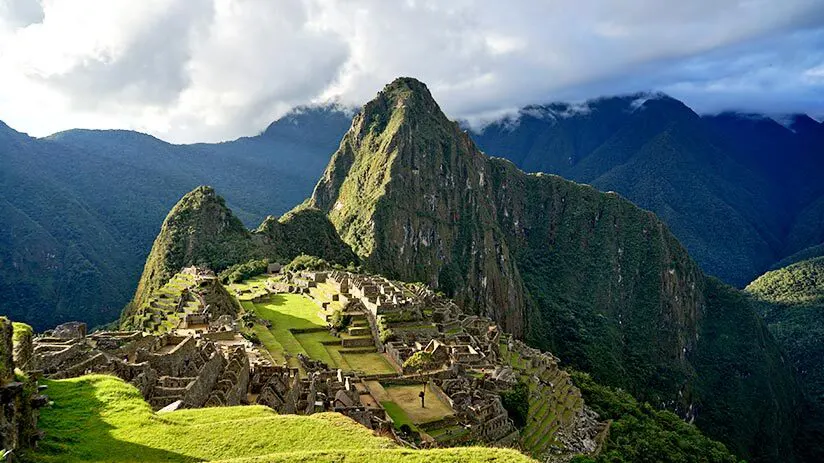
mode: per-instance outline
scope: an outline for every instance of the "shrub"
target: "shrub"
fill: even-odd
[[[302,254],[296,257],[283,268],[287,271],[312,270],[321,270],[329,268],[330,264],[325,260],[319,257]]]
[[[269,261],[268,259],[262,259],[258,260],[253,260],[240,264],[233,265],[220,273],[219,276],[222,283],[227,284],[236,283],[261,274],[265,273],[268,267]]]
[[[527,384],[523,382],[519,382],[509,389],[502,392],[501,397],[502,403],[504,407],[508,412],[509,416],[518,428],[526,427],[529,408],[529,389]]]
[[[351,322],[351,316],[347,315],[340,309],[335,309],[330,318],[330,322],[332,326],[339,331],[342,331],[348,327]]]

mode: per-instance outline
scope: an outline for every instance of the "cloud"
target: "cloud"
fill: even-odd
[[[176,142],[221,140],[255,133],[296,105],[333,99],[346,104],[362,104],[393,78],[404,74],[422,79],[451,117],[465,119],[499,117],[525,105],[564,99],[578,101],[607,94],[663,89],[699,111],[734,109],[772,113],[798,111],[824,115],[824,3],[819,0],[711,0],[685,2],[572,0],[499,2],[463,0],[277,0],[0,0],[0,117],[13,127],[39,135],[78,126],[139,129]]]

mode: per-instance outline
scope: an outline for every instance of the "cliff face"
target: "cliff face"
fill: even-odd
[[[425,282],[444,292],[465,307],[473,307],[494,318],[507,330],[519,336],[523,334],[525,306],[524,289],[509,248],[497,221],[488,171],[488,158],[478,151],[465,133],[444,115],[423,84],[413,79],[399,79],[391,84],[357,116],[314,191],[310,204],[326,212],[341,236],[363,260],[366,266],[395,279]]]
[[[504,160],[490,159],[489,164],[497,217],[514,256],[530,298],[527,340],[532,344],[559,354],[565,360],[613,385],[625,388],[644,399],[686,412],[690,399],[688,384],[696,373],[686,357],[696,344],[700,314],[702,278],[699,269],[665,227],[652,213],[640,209],[613,193],[606,193],[550,175],[526,175]]]
[[[422,82],[403,77],[388,85],[356,118],[307,203],[327,213],[343,240],[353,248],[369,270],[406,281],[423,281],[455,298],[461,305],[487,314],[515,335],[524,337],[531,345],[547,349],[606,384],[627,389],[639,398],[697,420],[714,437],[727,443],[741,455],[755,461],[793,454],[790,445],[796,391],[793,377],[782,363],[777,348],[750,306],[742,304],[735,290],[707,279],[658,217],[613,193],[606,193],[553,176],[524,174],[508,161],[484,156],[458,126],[445,117]],[[728,388],[722,373],[727,367],[737,374]],[[783,430],[767,440],[762,432],[778,427]],[[754,419],[761,423],[756,427],[735,426]]]

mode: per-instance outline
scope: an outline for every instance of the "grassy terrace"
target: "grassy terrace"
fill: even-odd
[[[176,328],[181,318],[175,311],[177,304],[181,297],[184,290],[195,283],[194,275],[179,273],[171,278],[166,284],[153,293],[143,306],[139,308],[132,321],[134,328],[160,332],[166,332]],[[198,304],[192,300],[185,304],[185,310],[191,312],[198,309]]]
[[[556,417],[554,411],[562,411],[564,419],[568,419],[572,409],[580,405],[580,399],[565,395],[572,386],[569,381],[552,381],[557,385],[555,390],[536,385],[528,378],[537,373],[535,369],[529,367],[529,363],[523,359],[516,352],[509,352],[506,345],[502,343],[500,346],[501,358],[510,364],[523,381],[529,385],[530,394],[529,401],[529,408],[526,427],[521,431],[523,448],[534,454],[543,454],[550,446],[559,444],[554,437],[558,427],[552,425],[553,421]]]
[[[516,463],[533,461],[514,451],[485,448],[471,448],[416,451],[399,448],[390,440],[375,436],[368,430],[342,415],[326,413],[309,416],[278,415],[270,409],[260,406],[226,407],[185,410],[162,414],[154,413],[135,388],[119,379],[101,374],[45,383],[54,405],[42,410],[39,426],[46,434],[36,451],[22,455],[21,461],[50,463],[99,462],[186,462],[209,461],[260,462],[352,462],[360,461],[402,463],[411,462],[483,462]]]
[[[255,312],[258,316],[271,322],[271,330],[259,324],[254,329],[262,343],[270,353],[274,361],[280,364],[286,359],[286,353],[290,356],[289,364],[297,368],[298,364],[295,356],[299,353],[324,362],[333,368],[340,368],[346,371],[356,371],[362,374],[376,374],[395,373],[394,369],[381,354],[374,352],[366,352],[362,349],[349,349],[341,347],[341,339],[333,336],[327,331],[326,322],[320,317],[320,309],[313,301],[301,295],[291,294],[274,294],[268,302],[256,303],[247,300],[241,302],[245,310]]]

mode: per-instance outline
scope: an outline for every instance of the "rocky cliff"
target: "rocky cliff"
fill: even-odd
[[[448,120],[423,84],[413,79],[399,79],[388,86],[357,115],[313,193],[310,204],[326,212],[341,236],[363,260],[366,266],[395,279],[424,282],[444,292],[465,307],[475,307],[496,320],[508,331],[523,336],[525,309],[524,288],[508,244],[498,223],[489,173],[489,161],[454,122]]]
[[[486,157],[457,125],[446,118],[423,83],[404,77],[390,84],[356,116],[307,204],[326,212],[343,240],[353,248],[369,270],[407,281],[423,281],[455,298],[462,306],[482,312],[534,346],[549,349],[574,366],[589,371],[600,381],[630,390],[636,396],[692,419],[699,411],[698,421],[742,456],[756,460],[789,455],[796,387],[774,344],[750,306],[739,304],[735,290],[708,280],[661,220],[613,193],[606,193],[553,176],[524,174],[508,161]],[[734,387],[722,388],[723,362],[735,371]],[[720,405],[731,402],[730,408],[710,414],[703,404]],[[759,426],[730,429],[747,420],[758,420]],[[761,433],[778,425],[781,430],[766,440]]]

